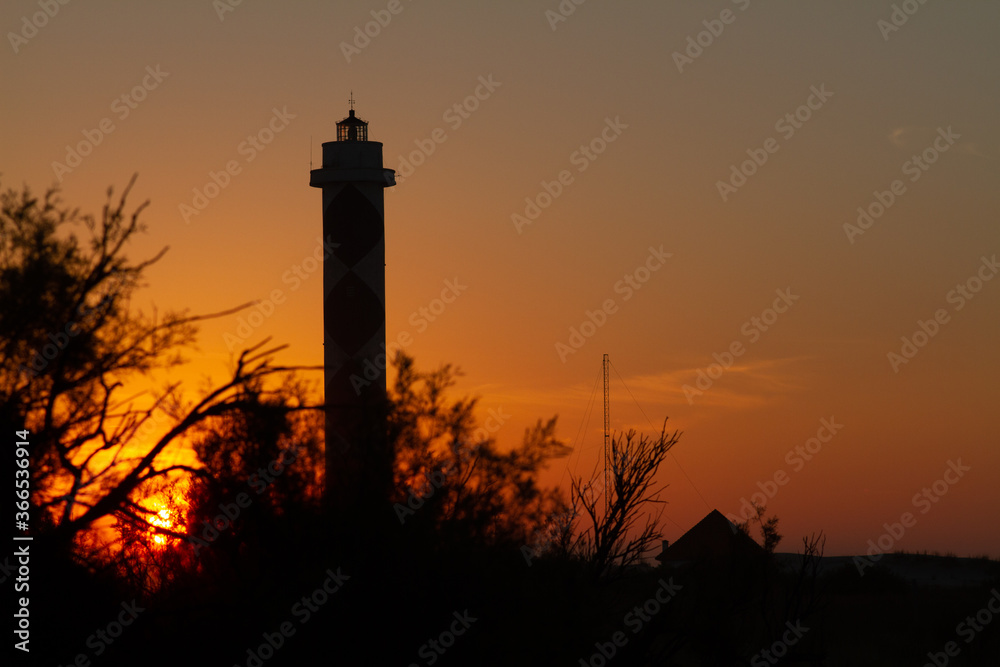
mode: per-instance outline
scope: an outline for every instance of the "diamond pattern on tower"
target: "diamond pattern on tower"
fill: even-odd
[[[379,296],[359,277],[353,272],[348,271],[342,279],[332,286],[325,299],[324,323],[327,334],[343,351],[352,356],[356,354],[372,337],[381,332],[384,325],[384,305]]]
[[[341,244],[331,253],[349,267],[353,266],[374,248],[384,236],[384,222],[378,210],[354,185],[348,184],[332,199],[324,213],[324,232],[332,235],[333,242]]]
[[[379,373],[380,369],[373,365],[367,365],[351,360],[330,376],[325,389],[325,400],[329,409],[357,409],[363,405],[369,405],[385,397],[383,386],[377,381],[381,379]]]

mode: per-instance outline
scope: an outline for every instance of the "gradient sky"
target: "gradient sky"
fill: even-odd
[[[553,484],[594,466],[602,440],[600,391],[588,423],[584,417],[606,352],[616,369],[611,386],[612,427],[653,431],[665,417],[685,434],[659,476],[668,487],[664,537],[674,539],[714,507],[729,515],[777,474],[784,480],[768,503],[793,551],[802,535],[823,529],[829,554],[861,553],[906,511],[917,518],[892,548],[1000,556],[997,428],[1000,284],[984,261],[1000,254],[1000,132],[995,121],[1000,95],[1000,4],[981,1],[926,3],[892,31],[892,2],[587,2],[556,22],[559,2],[291,2],[69,3],[34,31],[24,24],[41,11],[39,2],[10,0],[0,10],[4,43],[0,173],[4,187],[61,183],[66,201],[98,213],[109,184],[119,190],[138,172],[132,203],[150,198],[149,231],[130,251],[140,259],[169,244],[137,306],[214,312],[282,290],[285,300],[245,342],[287,342],[286,363],[322,363],[321,272],[295,283],[288,272],[314,252],[322,227],[320,191],[308,187],[310,164],[346,113],[351,89],[372,140],[383,141],[385,166],[407,173],[400,161],[418,150],[419,168],[386,193],[387,334],[411,333],[409,351],[424,369],[449,361],[465,371],[459,390],[510,416],[495,435],[509,446],[537,419],[559,414],[561,435],[578,449],[544,477]],[[200,375],[222,378],[232,358],[225,334],[238,334],[234,315],[205,325],[187,377],[193,390]],[[560,357],[557,347],[610,298],[613,311],[575,353]],[[943,323],[907,363],[894,367],[888,358],[940,309]],[[185,220],[182,210],[232,160],[240,170],[203,210]],[[699,396],[684,391],[736,342],[743,353]],[[861,235],[844,229],[896,182],[900,195]],[[563,190],[527,226],[514,221],[565,169]],[[419,320],[450,279],[468,287],[430,323]],[[827,419],[843,425],[808,462],[795,457]],[[724,198],[718,184],[753,155],[768,159]],[[642,279],[651,247],[671,254],[627,300],[626,275]],[[88,134],[101,140],[70,172],[57,167]],[[386,23],[361,49],[344,53],[375,12]],[[939,501],[915,500],[957,461],[971,469],[938,484]],[[258,149],[244,142],[273,122],[274,140]],[[910,161],[935,144],[943,150],[924,171]],[[798,298],[770,321],[778,289]],[[971,279],[980,289],[970,300],[951,292]],[[600,155],[578,152],[593,142]]]

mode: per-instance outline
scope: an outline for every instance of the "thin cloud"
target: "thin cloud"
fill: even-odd
[[[718,406],[742,409],[764,405],[775,395],[792,393],[802,387],[790,367],[802,357],[747,361],[734,364],[713,381],[711,386],[693,399],[693,406]],[[546,388],[516,387],[490,384],[475,386],[473,393],[504,406],[528,406],[534,414],[545,408],[562,413],[568,408],[585,409],[592,396],[597,403],[601,402],[601,387],[593,384],[578,383],[573,385]],[[628,401],[633,397],[641,405],[671,406],[676,405],[689,406],[684,386],[695,387],[699,370],[705,372],[705,367],[689,367],[648,374],[624,375],[624,382],[632,394],[623,398]],[[621,380],[613,371],[611,381],[612,391],[620,391]]]
[[[903,150],[914,150],[919,151],[931,146],[940,129],[934,127],[909,125],[896,127],[889,132],[887,139],[896,147]],[[977,143],[969,141],[958,143],[954,147],[955,151],[964,154],[973,155],[995,161],[996,157],[986,154]],[[956,133],[961,135],[960,131]]]
[[[932,136],[934,130],[927,127],[910,125],[898,127],[891,130],[887,138],[894,145],[898,148],[904,149],[910,147],[914,147],[921,143],[926,144],[928,139]]]

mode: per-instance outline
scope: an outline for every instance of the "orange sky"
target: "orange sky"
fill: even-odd
[[[665,417],[685,434],[674,452],[693,486],[670,459],[660,477],[669,485],[665,537],[673,539],[714,507],[729,515],[777,474],[782,481],[768,507],[780,516],[789,551],[804,533],[824,529],[830,554],[861,553],[907,510],[918,518],[893,548],[1000,556],[1000,533],[987,528],[1000,505],[996,427],[1000,281],[988,262],[1000,252],[1000,135],[996,127],[999,5],[981,2],[926,3],[892,31],[892,2],[585,3],[559,21],[557,2],[242,3],[223,12],[224,3],[71,3],[45,18],[36,2],[13,0],[0,9],[7,50],[0,58],[7,93],[0,102],[0,173],[4,185],[42,188],[60,179],[66,201],[97,213],[108,185],[120,188],[138,171],[134,203],[150,198],[149,232],[131,251],[139,259],[169,245],[138,305],[214,312],[279,291],[283,300],[245,342],[288,342],[288,363],[316,364],[322,361],[321,273],[294,269],[313,253],[321,230],[320,191],[308,187],[310,163],[346,112],[349,92],[402,183],[386,193],[387,330],[390,339],[409,332],[418,365],[459,364],[466,372],[459,389],[510,415],[496,437],[511,445],[534,420],[560,414],[560,434],[579,448],[568,468],[589,471],[601,447],[601,402],[576,441],[605,352],[641,407],[613,374],[612,426],[650,430]],[[224,374],[240,321],[235,316],[205,325],[189,376]],[[905,365],[888,357],[938,315],[936,331]],[[468,287],[432,321],[424,315],[448,280]],[[918,498],[959,461],[971,470],[948,474],[937,503]],[[214,173],[223,187],[207,202],[195,201]],[[858,207],[885,211],[857,230]],[[589,313],[601,324],[570,340]],[[546,476],[553,483],[567,480],[564,460]],[[66,153],[83,142],[79,164]],[[843,426],[822,432],[823,419]]]

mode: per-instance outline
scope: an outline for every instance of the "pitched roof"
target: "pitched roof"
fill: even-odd
[[[761,553],[763,549],[751,538],[742,532],[718,510],[713,510],[655,558],[662,563],[673,563],[726,559],[736,556],[748,556]]]

